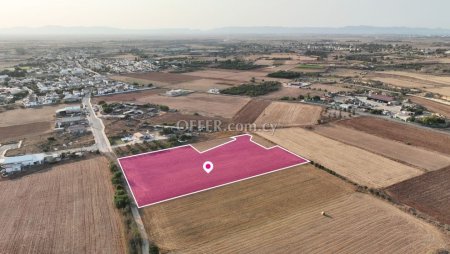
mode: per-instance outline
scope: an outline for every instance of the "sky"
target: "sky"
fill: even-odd
[[[100,26],[133,29],[181,28],[206,29],[233,26],[274,26],[297,27],[336,27],[362,25],[379,26],[404,26],[411,27],[444,28],[450,29],[450,1],[446,0],[300,0],[13,0],[0,3],[0,28],[23,27],[36,27],[52,25],[63,26]]]

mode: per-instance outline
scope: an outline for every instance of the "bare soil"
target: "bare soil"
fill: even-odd
[[[421,147],[433,151],[440,152],[446,154],[450,154],[450,135],[445,134],[405,124],[373,117],[359,117],[341,121],[336,124],[351,128],[378,136],[384,138],[401,142],[409,145]]]

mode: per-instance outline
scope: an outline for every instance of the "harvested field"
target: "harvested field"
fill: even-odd
[[[237,96],[231,96],[207,94],[194,93],[184,96],[172,97],[157,95],[152,95],[137,99],[137,103],[151,103],[155,104],[166,105],[183,113],[190,114],[198,113],[207,116],[217,116],[227,118],[232,118],[250,99],[245,97]]]
[[[46,122],[40,122],[27,124],[17,125],[5,127],[0,127],[0,143],[9,141],[16,140],[32,136],[44,134],[52,131],[54,123],[50,121]]]
[[[192,75],[180,74],[173,73],[157,72],[149,72],[147,73],[133,73],[125,74],[124,76],[138,79],[152,81],[156,82],[160,82],[170,84],[193,81],[201,78]]]
[[[409,99],[413,102],[417,104],[421,105],[425,107],[429,110],[433,112],[441,114],[448,118],[450,118],[450,105],[448,105],[423,98],[414,96],[410,96]]]
[[[13,180],[0,181],[1,190],[9,195],[0,195],[0,221],[2,228],[0,235],[0,252],[5,253],[125,253],[124,226],[120,215],[114,206],[112,199],[114,192],[110,179],[110,175],[106,159],[99,157],[82,161],[54,166],[50,169]]]
[[[259,96],[259,98],[268,99],[273,99],[278,100],[282,98],[283,97],[292,97],[296,98],[300,95],[307,96],[308,94],[311,96],[321,96],[325,94],[325,92],[321,91],[317,91],[309,89],[305,89],[292,87],[286,87],[282,86],[280,90],[266,94],[268,95]]]
[[[254,77],[258,79],[262,79],[271,80],[271,79],[266,77],[266,73],[258,71],[242,71],[236,70],[214,69],[207,69],[209,70],[204,70],[192,72],[185,74],[179,74],[182,75],[190,75],[198,77],[217,80],[221,80],[227,82],[248,82]]]
[[[409,72],[399,71],[388,71],[384,72],[381,73],[383,73],[400,76],[408,78],[412,78],[421,80],[429,82],[429,81],[446,85],[450,85],[450,76],[439,76],[426,74]]]
[[[343,92],[353,91],[355,89],[353,89],[342,87],[338,85],[317,84],[316,84],[314,84],[310,86],[312,90],[313,89],[320,90],[334,93]]]
[[[324,137],[311,131],[300,128],[291,128],[287,129],[277,129],[274,134],[265,132],[258,132],[257,134],[292,151],[313,161],[317,162],[343,176],[359,184],[376,188],[385,187],[413,177],[422,174],[420,170],[388,159],[361,149]]]
[[[395,199],[402,203],[414,208],[426,214],[443,223],[450,225],[450,185],[448,181],[450,178],[450,167],[438,171],[430,172],[394,185],[387,188],[387,192]]]
[[[323,108],[319,106],[297,103],[276,102],[272,102],[260,115],[255,122],[257,126],[261,126],[268,123],[276,123],[280,126],[298,126],[313,125],[317,124],[318,120],[320,119]]]
[[[225,83],[225,82],[221,80],[207,79],[199,79],[197,80],[189,81],[166,86],[165,85],[166,88],[175,89],[184,89],[205,92],[213,88],[220,89],[225,89],[230,87],[231,86],[239,84],[235,82],[231,82]]]
[[[366,77],[371,80],[375,80],[392,85],[392,86],[410,88],[428,88],[435,87],[430,83],[425,81],[399,76],[387,74],[378,73],[376,74],[370,74]]]
[[[234,117],[233,116],[232,122],[237,123],[252,123],[256,121],[256,120],[260,115],[271,103],[271,101],[267,100],[252,99],[252,100],[247,103],[244,107],[240,109]]]
[[[152,240],[165,251],[188,253],[334,253],[338,252],[349,253],[365,252],[398,253],[425,252],[446,246],[446,238],[435,228],[406,214],[384,202],[364,194],[354,193],[352,187],[338,179],[309,165],[306,165],[267,175],[142,209],[144,223]],[[329,217],[320,215],[321,211],[326,211]]]
[[[315,132],[326,137],[375,153],[394,160],[426,170],[438,170],[450,165],[450,157],[439,153],[433,152],[420,148],[414,146],[410,146],[399,142],[386,139],[349,128],[336,125],[323,125],[314,127]]]
[[[428,150],[440,152],[446,154],[450,154],[450,135],[448,135],[430,130],[428,130],[397,122],[371,117],[359,117],[337,122],[340,125],[351,128],[368,133],[384,138],[401,142],[407,144],[424,148]]]
[[[435,93],[448,97],[450,97],[450,86],[446,86],[448,87],[443,87],[429,88],[423,89],[429,92]]]
[[[146,90],[137,92],[118,94],[103,96],[95,97],[91,98],[93,103],[99,103],[100,101],[111,102],[134,102],[141,98],[144,98],[151,95],[163,94],[168,90],[166,89],[149,89],[151,90]]]
[[[26,124],[43,122],[48,121],[53,121],[55,117],[56,110],[71,105],[67,104],[62,104],[60,105],[48,106],[37,108],[31,108],[10,110],[0,113],[0,127],[4,127],[16,125],[21,125]],[[70,106],[79,105],[77,104],[73,104]]]

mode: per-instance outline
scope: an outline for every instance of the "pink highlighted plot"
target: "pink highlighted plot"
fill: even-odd
[[[232,141],[226,143],[202,152],[200,152],[190,145],[181,146],[158,151],[120,158],[119,163],[139,208],[159,203],[225,185],[262,175],[299,165],[310,162],[309,161],[278,146],[266,148],[252,141],[252,136],[248,134],[234,137]]]

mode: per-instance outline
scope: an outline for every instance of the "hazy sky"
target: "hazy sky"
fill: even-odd
[[[50,25],[73,26],[105,26],[123,28],[195,28],[204,29],[228,26],[328,26],[366,25],[381,26],[435,27],[450,28],[450,0],[445,0],[4,0],[0,5],[0,28],[23,26],[29,26],[33,27]]]

